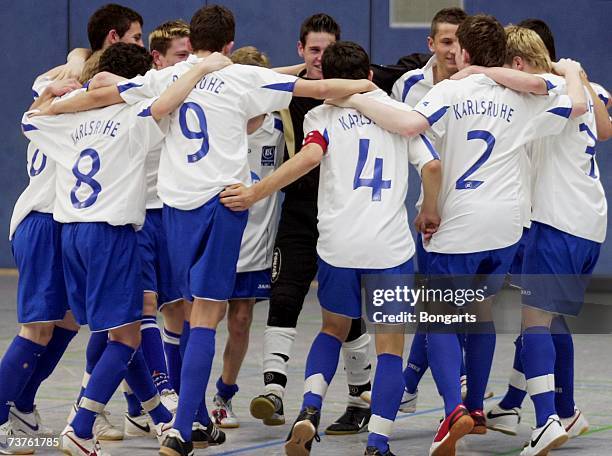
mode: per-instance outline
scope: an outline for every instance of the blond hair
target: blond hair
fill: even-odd
[[[254,46],[246,46],[238,49],[232,53],[230,57],[233,62],[238,64],[249,65],[264,67],[269,67],[269,60],[266,54],[260,51]]]
[[[537,70],[544,72],[552,72],[552,64],[547,49],[539,35],[531,29],[513,25],[510,25],[505,28],[507,40],[505,63],[511,65],[514,57],[520,57]]]
[[[149,50],[150,52],[154,50],[158,51],[160,54],[165,55],[173,39],[180,38],[189,37],[190,35],[189,25],[181,19],[166,22],[160,25],[149,34]]]

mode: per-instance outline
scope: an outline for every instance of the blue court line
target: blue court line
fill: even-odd
[[[214,456],[226,456],[240,454],[251,451],[262,449],[279,445],[285,443],[284,439],[280,440],[275,440],[259,444],[237,449],[219,453],[214,453]],[[396,421],[402,420],[421,415],[429,414],[430,413],[444,411],[444,406],[420,411],[411,414],[407,413],[396,417]],[[495,396],[487,400],[495,400],[500,399],[504,396],[500,395],[501,396]],[[321,435],[321,440],[327,436],[326,434]]]

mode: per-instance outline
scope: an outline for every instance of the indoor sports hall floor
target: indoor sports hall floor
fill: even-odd
[[[250,399],[262,390],[261,368],[262,338],[267,312],[267,303],[258,304],[251,333],[251,345],[239,378],[240,391],[234,400],[234,409],[241,420],[241,428],[227,431],[228,440],[222,447],[196,450],[196,455],[272,455],[283,454],[282,444],[295,417],[301,402],[304,361],[310,344],[320,324],[319,308],[314,290],[309,295],[298,329],[298,337],[292,359],[288,388],[285,400],[286,425],[278,427],[266,427],[249,416],[248,407]],[[588,434],[568,442],[564,447],[551,453],[561,456],[612,455],[612,336],[579,335],[575,337],[576,369],[576,400],[592,425]],[[41,388],[37,402],[44,422],[58,433],[63,429],[70,406],[78,391],[83,371],[87,332],[84,328],[81,333],[71,344],[64,358],[53,375]],[[391,447],[396,455],[426,455],[441,415],[441,401],[436,392],[431,376],[427,372],[421,385],[417,414],[398,414]],[[534,423],[531,402],[527,399],[519,436],[509,437],[491,431],[483,436],[468,436],[457,451],[457,455],[518,455],[523,442],[530,437],[530,428]],[[15,310],[16,276],[2,275],[0,279],[0,355],[16,333]],[[489,388],[497,397],[504,392],[513,356],[513,335],[499,335],[497,341],[497,348]],[[313,445],[312,455],[362,455],[367,437],[365,433],[357,436],[331,437],[321,434],[321,442]],[[321,431],[344,410],[346,390],[345,376],[340,365],[324,404]],[[155,439],[131,439],[114,443],[104,442],[103,447],[112,454],[136,456],[155,454],[158,447]],[[123,425],[122,415],[125,405],[121,396],[117,393],[109,404],[110,420],[117,425]],[[217,341],[217,353],[221,353],[227,332],[221,327]],[[217,355],[210,384],[212,388],[219,373],[219,361],[221,357]],[[36,454],[51,454],[58,451],[40,450]],[[209,398],[215,393],[209,389]]]

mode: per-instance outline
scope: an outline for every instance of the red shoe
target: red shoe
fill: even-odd
[[[474,422],[465,406],[460,403],[451,414],[442,421],[435,436],[429,452],[429,456],[454,456],[456,442],[465,435],[469,434],[474,426]]]
[[[474,426],[470,433],[471,434],[486,434],[487,430],[486,423],[486,418],[483,410],[474,410],[469,413],[474,422]]]

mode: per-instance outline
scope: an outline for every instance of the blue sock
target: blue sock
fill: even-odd
[[[208,416],[204,400],[206,388],[209,379],[215,351],[215,330],[210,328],[194,327],[191,331],[185,352],[181,374],[181,393],[179,399],[179,404],[175,420],[174,429],[178,430],[185,441],[191,441],[192,424],[199,406],[201,414],[200,419],[204,420],[204,416]]]
[[[56,326],[53,331],[53,335],[48,344],[45,351],[39,358],[36,368],[22,392],[17,400],[15,400],[15,405],[18,410],[25,413],[31,413],[34,409],[35,396],[42,382],[50,376],[59,362],[71,340],[76,336],[77,331],[73,331],[62,328]]]
[[[185,352],[190,335],[190,322],[186,320],[183,323],[183,330],[180,337],[180,346],[179,344],[181,358],[184,359],[185,353]]]
[[[84,393],[82,402],[71,424],[77,436],[86,439],[93,438],[92,430],[96,415],[96,412],[87,408],[87,402],[90,400],[100,404],[106,405],[124,377],[128,368],[128,364],[134,353],[134,351],[131,347],[115,341],[108,341],[105,350],[94,368]]]
[[[160,331],[155,316],[143,316],[141,328],[142,340],[141,344],[142,352],[152,378],[157,389],[160,394],[165,390],[172,390],[169,380],[168,373]]]
[[[484,409],[484,397],[493,360],[496,341],[495,327],[493,321],[487,322],[479,322],[471,325],[471,331],[467,334],[465,342],[466,373],[467,377],[467,394],[464,403],[466,407],[469,411],[480,410]]]
[[[16,336],[8,348],[0,363],[0,424],[4,423],[8,420],[9,410],[9,401],[13,401],[19,397],[22,391],[35,371],[38,362],[46,347],[33,342],[20,336]]]
[[[220,397],[224,399],[226,402],[232,399],[235,394],[240,390],[237,384],[229,385],[224,383],[221,376],[220,376],[216,383],[217,393]]]
[[[314,407],[321,411],[323,397],[324,397],[328,387],[332,380],[337,368],[342,342],[335,337],[322,332],[320,332],[315,338],[310,349],[307,359],[305,369],[305,392],[303,397],[302,410],[308,407]],[[310,385],[310,390],[306,391],[306,385]],[[319,377],[322,373],[323,378]]]
[[[442,328],[441,332],[432,331],[427,334],[428,357],[431,371],[439,393],[442,397],[444,401],[445,411],[446,416],[450,415],[461,402],[460,369],[462,354],[458,338],[455,333],[444,333]]]
[[[461,334],[457,334],[462,353],[460,371],[460,377],[463,377],[467,375],[466,365],[465,358],[465,346],[467,338],[467,334],[459,333]]]
[[[514,342],[515,346],[515,351],[513,365],[513,371],[508,389],[505,396],[499,404],[500,407],[506,410],[509,410],[513,408],[521,408],[524,399],[527,393],[527,391],[518,387],[523,381],[518,379],[524,378],[523,368],[521,359],[522,343],[522,335],[519,335]]]
[[[521,354],[521,358],[527,382],[527,390],[530,396],[533,401],[536,413],[536,427],[540,427],[544,425],[548,417],[556,413],[555,406],[555,398],[552,377],[554,380],[555,349],[550,331],[547,327],[527,327],[523,333],[523,346]]]
[[[412,394],[416,392],[419,383],[422,377],[427,370],[429,365],[427,358],[427,348],[426,333],[419,330],[414,334],[406,367],[403,373],[406,391]]]
[[[375,446],[384,454],[388,449],[388,441],[390,432],[389,428],[394,421],[402,398],[402,360],[400,356],[386,353],[383,353],[377,356],[377,364],[372,392],[372,400],[371,405],[372,417],[369,428],[370,433],[368,437],[368,446]],[[375,416],[388,421],[384,421],[374,418]],[[378,425],[385,423],[383,427]]]
[[[163,342],[163,346],[166,358],[170,382],[174,390],[178,393],[180,393],[180,373],[182,365],[182,357],[180,351],[180,341],[181,335],[172,332],[163,327],[163,332],[162,336]]]
[[[555,373],[555,407],[558,415],[562,418],[567,418],[573,416],[575,407],[574,396],[574,349],[572,337],[569,329],[565,323],[563,317],[557,317],[552,320],[551,331],[556,354],[554,375]]]
[[[93,371],[96,365],[107,346],[108,340],[108,331],[97,332],[91,333],[86,350],[86,363],[85,372],[90,375]],[[76,402],[79,403],[85,391],[85,386],[82,385]]]
[[[205,400],[202,400],[198,406],[198,408],[196,412],[195,421],[197,421],[203,425],[207,427],[210,422],[211,421],[206,407]]]
[[[142,408],[141,404],[136,395],[132,392],[130,393],[124,392],[124,397],[125,397],[128,409],[128,413],[131,417],[135,417],[140,416],[142,412]]]
[[[142,405],[148,401],[158,396],[158,392],[151,377],[141,349],[138,349],[134,354],[126,372],[125,379],[128,384]],[[162,422],[166,423],[171,421],[172,415],[160,402],[156,407],[145,409],[149,414],[155,424]]]

